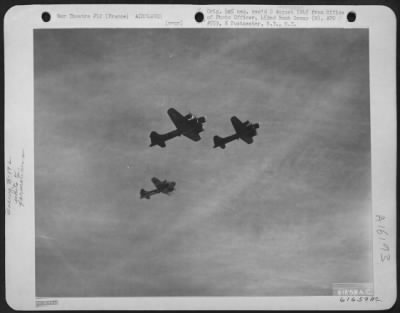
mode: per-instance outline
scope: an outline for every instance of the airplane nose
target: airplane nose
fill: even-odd
[[[259,128],[259,123],[254,123],[256,124],[253,124],[255,129]]]

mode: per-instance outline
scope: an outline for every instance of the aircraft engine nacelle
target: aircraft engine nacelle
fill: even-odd
[[[198,118],[198,122],[202,124],[206,122],[206,117],[203,116]]]
[[[189,113],[190,114],[185,115],[185,118],[189,119],[193,119],[194,115],[193,117],[193,114]]]

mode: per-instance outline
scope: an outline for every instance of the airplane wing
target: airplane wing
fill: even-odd
[[[242,122],[235,116],[234,115],[231,119],[232,124],[235,130],[239,135],[245,131],[245,128]]]
[[[162,182],[158,179],[155,177],[154,177],[151,179],[153,183],[157,189],[162,185]]]
[[[188,128],[188,124],[187,119],[183,116],[177,111],[173,108],[170,108],[167,112],[172,121],[178,129],[182,131],[183,132]]]
[[[187,133],[183,132],[183,135],[194,141],[198,141],[202,138],[199,135],[199,134],[191,132]]]
[[[242,122],[235,116],[234,115],[231,119],[231,121],[236,133],[238,134],[240,138],[248,144],[249,144],[253,143],[253,139],[252,137],[248,135],[248,130],[247,132],[246,128]]]
[[[244,136],[239,137],[248,144],[254,143],[253,142],[253,138],[252,137]]]

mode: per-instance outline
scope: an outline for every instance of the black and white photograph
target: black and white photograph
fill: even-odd
[[[369,101],[368,30],[352,29],[283,29],[279,30],[237,29],[47,29],[34,32],[35,195],[36,295],[42,297],[228,296],[306,296],[331,295],[335,283],[372,283],[370,107]]]
[[[12,7],[4,16],[5,130],[5,288],[7,305],[16,310],[387,310],[396,303],[396,16],[390,8],[383,6],[173,5],[109,5],[37,5]]]

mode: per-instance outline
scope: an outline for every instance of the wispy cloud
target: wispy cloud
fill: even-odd
[[[188,30],[41,30],[35,31],[35,147],[37,296],[300,295],[330,294],[330,284],[344,280],[365,281],[371,279],[369,226],[370,202],[369,101],[368,78],[368,32],[361,30]],[[165,132],[174,128],[165,111],[169,107],[207,117],[206,129],[197,144],[183,137],[169,141],[166,148],[149,147],[149,133],[153,130]],[[212,148],[212,137],[217,134],[223,136],[234,132],[229,119],[232,115],[262,124],[254,144],[233,141],[225,150]],[[156,195],[148,202],[138,197],[139,188],[150,188],[152,176],[177,181],[177,191],[171,196]]]

